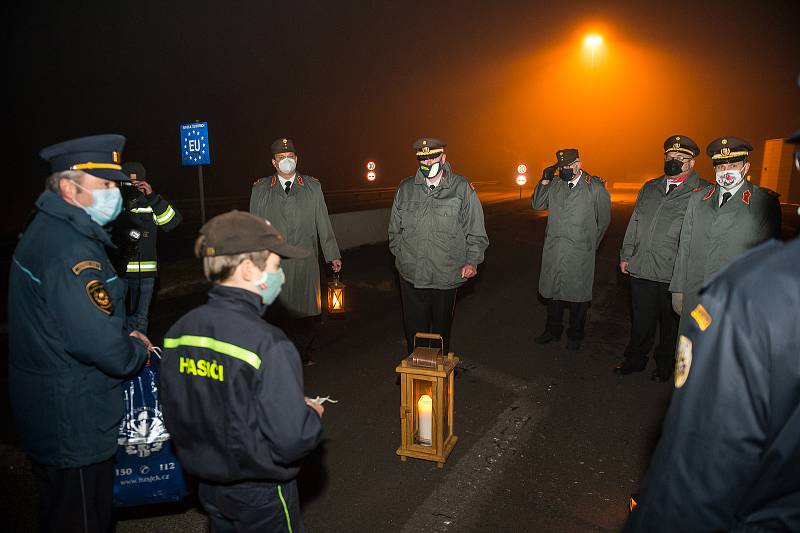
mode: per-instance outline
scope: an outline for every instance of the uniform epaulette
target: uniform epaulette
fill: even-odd
[[[703,201],[707,201],[708,200],[712,197],[716,190],[716,186],[712,186],[708,191],[706,195],[704,196]]]
[[[699,192],[705,189],[701,186],[700,186],[693,188],[691,192]]]
[[[604,187],[605,187],[606,183],[607,182],[598,176],[589,175],[588,172],[585,180],[587,184],[593,179],[597,182]]]
[[[777,192],[771,189],[765,187],[759,186],[759,190],[760,189],[765,192],[769,195],[775,198],[779,198],[781,195]]]
[[[261,181],[265,179],[264,177],[258,177],[260,178],[256,178],[256,180],[254,180],[252,185],[254,186],[260,182]]]

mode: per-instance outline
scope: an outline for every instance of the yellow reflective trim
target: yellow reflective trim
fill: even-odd
[[[132,262],[128,263],[127,268],[127,272],[148,272],[157,270],[157,261],[150,261],[148,262]]]
[[[175,216],[175,212],[171,205],[169,205],[166,211],[160,215],[154,215],[154,219],[157,225],[163,225],[169,222]]]
[[[282,503],[287,523],[289,533],[292,533],[292,529],[290,517],[289,513],[284,497],[282,493],[282,489],[281,485],[278,485],[278,494],[280,499]]]
[[[261,359],[256,353],[226,342],[216,340],[212,338],[188,335],[185,335],[178,338],[164,338],[164,348],[176,348],[182,346],[210,349],[218,353],[238,359],[249,364],[259,370],[261,363]]]
[[[69,170],[75,170],[98,169],[110,169],[121,170],[122,168],[119,164],[105,163],[98,163],[88,162],[86,163],[76,164],[71,166]]]

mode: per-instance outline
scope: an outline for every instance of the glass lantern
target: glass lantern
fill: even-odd
[[[404,462],[409,457],[437,462],[437,467],[442,468],[457,440],[453,432],[453,420],[454,370],[460,361],[452,352],[443,357],[440,348],[416,347],[416,339],[421,338],[438,340],[441,346],[441,335],[418,332],[415,336],[415,345],[412,354],[402,360],[396,371],[401,375],[401,404],[400,408],[401,428],[401,445],[396,452]]]
[[[334,273],[334,280],[328,283],[327,298],[327,306],[329,315],[339,316],[343,315],[346,309],[345,304],[345,295],[346,285],[339,280],[338,273]]]

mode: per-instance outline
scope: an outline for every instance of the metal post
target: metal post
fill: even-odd
[[[519,198],[521,201],[522,197],[522,188],[523,188],[521,184],[519,187],[519,191],[520,195]]]
[[[203,165],[198,165],[198,178],[200,198],[201,224],[205,224],[206,220],[205,211],[204,188],[203,177]]]

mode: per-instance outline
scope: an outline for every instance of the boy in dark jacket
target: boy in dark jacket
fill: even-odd
[[[209,516],[211,531],[302,531],[296,482],[300,460],[319,445],[323,407],[304,397],[301,358],[284,333],[261,318],[266,309],[276,298],[285,279],[280,266],[281,257],[307,257],[308,251],[287,244],[283,236],[267,221],[249,213],[233,211],[214,218],[201,228],[194,252],[203,259],[204,274],[213,284],[206,304],[189,312],[170,328],[165,338],[161,378],[161,391],[166,425],[174,440],[178,456],[186,470],[200,480],[199,497]]]

